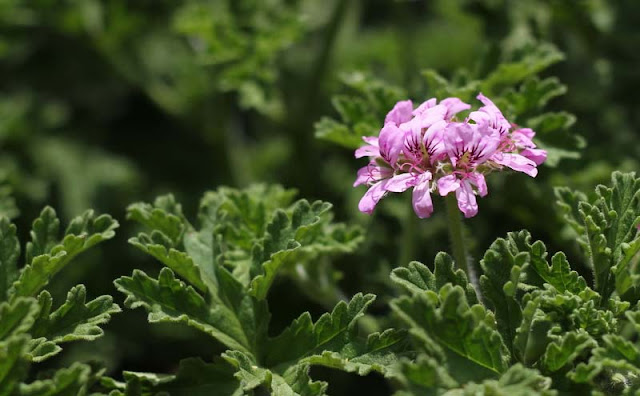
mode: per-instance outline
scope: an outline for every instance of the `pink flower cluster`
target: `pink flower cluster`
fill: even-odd
[[[537,148],[532,141],[535,132],[528,128],[514,129],[491,100],[480,94],[476,97],[485,105],[471,112],[465,120],[458,122],[454,115],[472,107],[457,98],[447,98],[438,103],[435,98],[427,100],[414,110],[411,100],[398,102],[388,114],[378,137],[363,137],[367,144],[355,151],[356,158],[369,157],[369,164],[359,170],[354,186],[365,184],[370,187],[359,203],[360,211],[371,214],[378,201],[389,192],[401,192],[413,188],[412,200],[415,213],[421,218],[429,217],[433,211],[431,193],[437,192],[442,196],[455,192],[459,208],[466,217],[476,216],[478,209],[476,195],[485,196],[488,192],[484,175],[507,167],[533,177],[537,176],[537,166],[546,160],[546,151]]]

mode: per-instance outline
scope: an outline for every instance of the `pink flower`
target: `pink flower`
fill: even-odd
[[[391,123],[397,126],[401,124],[410,120],[412,116],[413,109],[413,105],[411,100],[397,102],[393,109],[386,115],[385,121],[385,125]]]
[[[422,103],[414,110],[411,100],[398,102],[385,118],[385,123],[378,137],[364,137],[365,145],[355,151],[356,158],[369,157],[370,163],[359,170],[354,186],[365,184],[370,187],[359,203],[359,210],[370,214],[380,200],[389,192],[399,193],[413,188],[412,206],[419,218],[429,217],[433,211],[431,193],[437,191],[442,197],[454,192],[459,208],[467,218],[474,216],[478,213],[477,196],[485,197],[488,192],[485,175],[507,167],[533,177],[537,176],[537,168],[546,158],[546,151],[537,148],[532,139],[536,133],[527,127],[513,130],[511,125],[491,100],[479,93],[478,98],[484,105],[477,110],[470,113],[468,118],[460,121],[455,118],[458,113],[470,109],[469,105],[456,98],[447,98],[438,103],[434,97]]]
[[[475,216],[478,211],[477,201],[475,197],[476,193],[482,197],[486,196],[488,192],[485,179],[483,174],[474,172],[463,174],[454,174],[443,177],[438,180],[438,188],[441,196],[446,196],[451,192],[455,192],[458,203],[458,207],[467,218]]]
[[[499,133],[501,136],[507,134],[511,126],[502,113],[492,101],[484,96],[481,92],[477,97],[484,105],[476,111],[472,112],[469,117],[472,120],[478,124],[483,125],[492,129]]]

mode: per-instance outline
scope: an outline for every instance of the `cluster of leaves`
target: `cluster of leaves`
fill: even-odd
[[[176,31],[187,36],[200,62],[214,71],[217,88],[222,91],[237,91],[240,105],[246,108],[254,108],[273,116],[279,116],[283,114],[282,99],[274,88],[278,76],[277,55],[300,39],[307,29],[301,17],[300,0],[259,2],[252,1],[196,1],[188,2],[177,10],[174,18]]]
[[[118,223],[107,215],[97,216],[90,210],[72,220],[61,235],[60,222],[52,208],[46,207],[33,223],[30,241],[25,244],[24,255],[25,265],[19,269],[17,264],[21,256],[20,244],[16,235],[16,227],[5,217],[0,218],[0,395],[34,395],[83,394],[102,374],[102,370],[77,362],[70,366],[50,373],[42,372],[37,380],[28,382],[30,364],[44,361],[58,354],[62,349],[61,344],[79,340],[91,341],[103,335],[102,325],[110,320],[111,315],[120,311],[111,296],[102,296],[87,302],[85,286],[77,285],[69,291],[65,302],[54,309],[51,294],[44,289],[54,276],[79,254],[97,244],[112,238]]]
[[[476,95],[481,92],[496,102],[510,121],[534,129],[537,133],[536,138],[540,147],[548,151],[547,165],[555,167],[562,158],[579,158],[576,149],[584,147],[584,141],[567,130],[575,121],[575,116],[565,112],[540,112],[550,100],[566,92],[566,88],[555,76],[541,79],[536,75],[563,58],[562,53],[549,44],[523,46],[516,51],[505,52],[499,62],[490,71],[476,76],[460,68],[450,81],[434,70],[428,69],[421,72],[424,80],[418,92],[428,92],[428,96],[415,98],[417,103],[430,97],[438,98],[457,97],[468,103],[474,103]],[[359,73],[343,76],[343,82],[351,93],[334,96],[332,102],[341,120],[325,117],[316,124],[316,137],[353,149],[362,146],[362,136],[376,136],[381,128],[380,122],[397,101],[405,100],[411,93],[397,86]]]
[[[408,327],[418,353],[416,360],[401,363],[400,378],[406,394],[538,394],[573,393],[593,391],[603,394],[635,394],[640,388],[640,349],[636,341],[640,333],[637,265],[640,237],[637,226],[640,221],[640,177],[616,172],[612,176],[612,186],[598,186],[595,197],[589,199],[583,194],[559,187],[557,193],[568,220],[574,227],[594,272],[594,284],[590,287],[585,279],[572,269],[563,253],[559,251],[550,258],[542,241],[533,241],[528,231],[514,232],[494,242],[480,262],[483,272],[479,280],[479,293],[470,285],[462,271],[454,271],[451,258],[443,252],[436,257],[434,271],[417,262],[393,271],[392,278],[410,294],[392,301],[392,309]]]
[[[125,305],[130,308],[142,307],[148,311],[148,321],[183,323],[204,332],[229,349],[221,357],[209,363],[198,359],[186,359],[177,374],[169,376],[145,373],[125,372],[126,383],[104,381],[105,385],[115,388],[111,394],[166,391],[172,394],[192,394],[196,389],[216,389],[216,394],[240,394],[262,387],[276,394],[320,395],[325,393],[328,384],[311,380],[308,374],[310,366],[319,365],[361,374],[375,371],[386,374],[408,346],[404,331],[389,330],[364,337],[360,335],[356,323],[374,299],[373,295],[356,294],[349,302],[342,301],[314,322],[307,311],[277,336],[269,336],[270,314],[266,296],[278,274],[305,271],[316,258],[352,251],[361,239],[359,230],[331,222],[330,204],[324,202],[292,201],[294,192],[277,187],[255,186],[243,191],[224,188],[206,194],[201,201],[198,228],[190,224],[171,195],[160,197],[152,204],[140,203],[129,206],[128,217],[149,229],[129,242],[159,260],[164,266],[156,279],[139,270],[115,281],[117,288],[127,296]],[[314,281],[292,278],[309,293]]]
[[[254,108],[270,116],[282,115],[284,109],[276,87],[279,55],[303,36],[308,30],[308,24],[304,23],[300,0],[290,1],[281,0],[264,2],[251,0],[231,1],[195,0],[149,8],[143,4],[130,8],[123,0],[55,3],[44,1],[30,2],[19,0],[9,0],[0,7],[0,22],[15,29],[45,28],[91,40],[96,49],[106,56],[129,81],[140,85],[155,100],[170,112],[186,114],[194,103],[213,92],[238,92],[240,105],[245,108]],[[30,46],[39,45],[19,36],[12,42]],[[151,9],[157,14],[157,18],[144,17]]]
[[[242,191],[226,188],[204,194],[200,204],[197,227],[191,224],[172,195],[158,197],[153,204],[137,203],[129,207],[127,216],[145,229],[129,243],[164,264],[157,278],[138,270],[114,282],[126,296],[125,306],[147,310],[149,323],[180,323],[202,331],[227,350],[209,362],[197,357],[183,360],[173,375],[126,371],[122,382],[103,376],[104,372],[80,362],[28,383],[28,366],[58,354],[64,342],[95,339],[103,334],[101,327],[119,308],[108,295],[87,302],[84,286],[75,286],[59,308],[52,310],[52,299],[45,286],[73,257],[95,244],[112,237],[117,223],[108,216],[96,216],[90,211],[72,221],[62,237],[55,212],[47,207],[35,221],[24,254],[26,265],[19,272],[16,266],[20,253],[15,227],[5,218],[0,221],[1,252],[0,263],[0,391],[27,395],[84,393],[97,383],[112,396],[166,392],[172,395],[206,393],[237,395],[264,390],[277,395],[325,395],[330,384],[310,378],[311,366],[322,366],[360,375],[376,372],[388,379],[400,395],[448,394],[546,395],[595,391],[604,394],[632,394],[640,389],[640,310],[640,279],[637,268],[640,257],[640,177],[615,172],[610,186],[598,186],[593,197],[561,187],[555,190],[565,217],[576,233],[587,263],[593,270],[593,286],[571,268],[564,252],[549,256],[545,245],[524,231],[510,233],[491,244],[480,263],[482,270],[477,291],[445,252],[436,256],[433,270],[417,261],[391,271],[391,279],[405,294],[390,301],[392,316],[385,321],[398,327],[368,334],[357,324],[376,297],[358,293],[348,301],[341,301],[315,321],[307,311],[277,335],[270,334],[269,291],[279,275],[285,275],[310,297],[326,298],[324,289],[300,275],[321,259],[353,251],[362,239],[359,229],[332,222],[330,203],[294,200],[295,192],[276,186],[256,185]]]

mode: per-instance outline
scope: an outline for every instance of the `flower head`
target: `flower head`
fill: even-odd
[[[477,111],[473,111],[462,122],[456,119],[457,114],[472,107],[457,98],[448,98],[439,102],[433,97],[413,109],[413,103],[409,100],[398,102],[385,118],[385,123],[378,137],[364,137],[365,145],[355,151],[356,158],[369,157],[369,165],[360,169],[354,186],[365,184],[370,187],[359,203],[359,209],[366,213],[371,213],[380,199],[390,192],[402,192],[411,188],[413,192],[412,202],[415,213],[421,218],[429,217],[433,211],[431,193],[437,191],[442,197],[454,192],[459,208],[466,217],[476,216],[478,209],[476,194],[482,197],[488,194],[485,175],[506,167],[526,174],[534,178],[537,174],[537,166],[546,160],[546,151],[537,148],[533,142],[534,132],[528,128],[519,128],[509,123],[495,104],[481,93],[476,97],[484,104]]]

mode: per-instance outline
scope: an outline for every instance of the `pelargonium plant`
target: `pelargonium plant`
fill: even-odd
[[[388,114],[378,137],[371,136],[362,138],[368,144],[355,150],[355,158],[368,157],[370,162],[359,170],[354,186],[365,184],[370,187],[358,204],[360,211],[371,214],[379,200],[388,192],[403,192],[413,187],[413,208],[419,218],[428,218],[433,212],[431,193],[436,191],[443,197],[454,191],[458,207],[466,217],[474,217],[478,211],[476,195],[483,197],[488,193],[485,175],[506,167],[533,177],[537,175],[537,168],[546,158],[546,151],[536,147],[532,140],[536,132],[529,128],[520,128],[508,121],[492,101],[480,93],[477,97],[484,105],[460,122],[457,116],[460,112],[471,109],[470,105],[455,97],[444,99],[439,104],[435,98],[429,99],[414,109],[412,100],[399,101]]]

